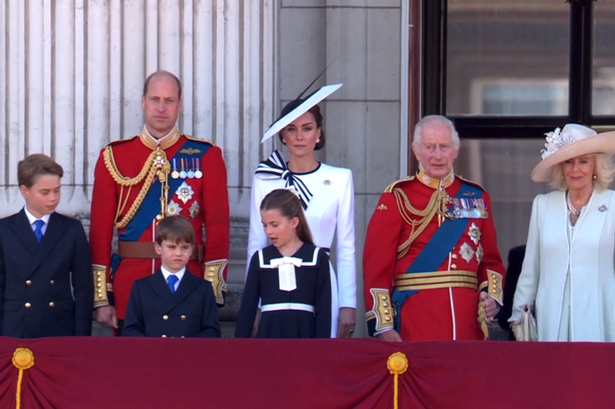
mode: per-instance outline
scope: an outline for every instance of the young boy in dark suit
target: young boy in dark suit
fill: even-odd
[[[0,335],[22,338],[34,338],[52,336],[91,335],[94,292],[90,248],[82,225],[79,221],[55,212],[60,199],[62,167],[45,154],[32,154],[18,163],[18,181],[20,191],[25,200],[25,207],[18,213],[0,220]]]
[[[194,242],[194,230],[188,218],[178,215],[164,218],[157,224],[155,250],[161,258],[162,267],[152,275],[135,281],[131,289],[122,336],[181,337],[220,337],[220,332],[217,306],[211,283],[195,276],[185,268],[191,256]]]

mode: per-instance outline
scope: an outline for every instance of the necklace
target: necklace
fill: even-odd
[[[577,210],[573,205],[571,201],[570,196],[571,195],[567,194],[567,205],[569,212],[573,215],[578,218],[580,216],[581,212],[581,210]]]

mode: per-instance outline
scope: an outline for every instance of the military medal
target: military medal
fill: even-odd
[[[180,167],[181,169],[179,173],[180,178],[185,179],[187,176],[187,174],[185,170],[185,165],[184,158],[180,158]]]
[[[194,173],[194,168],[195,167],[191,166],[187,173],[187,177],[191,179],[194,178],[195,174]],[[194,159],[192,158],[191,157],[193,164],[194,166]]]
[[[171,177],[174,179],[178,179],[179,177],[179,173],[177,170],[177,165],[176,158],[173,158],[173,170],[171,174]]]
[[[198,159],[195,159],[195,165],[196,171],[194,172],[194,176],[198,179],[200,179],[202,177],[202,173],[200,170],[200,164]]]

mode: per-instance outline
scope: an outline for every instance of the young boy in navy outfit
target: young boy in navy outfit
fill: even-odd
[[[81,222],[55,212],[61,196],[62,167],[45,154],[33,154],[18,162],[17,176],[20,192],[25,200],[25,207],[18,213],[0,220],[0,335],[21,338],[33,338],[53,336],[91,335],[94,292],[90,248]]]
[[[191,256],[194,242],[194,230],[188,218],[178,215],[164,218],[157,224],[155,250],[161,258],[162,267],[152,275],[135,281],[131,290],[123,329],[121,336],[180,337],[221,337],[216,301],[211,283],[192,274],[185,268]]]

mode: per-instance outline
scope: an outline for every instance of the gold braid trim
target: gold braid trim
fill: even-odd
[[[169,189],[166,185],[166,176],[162,173],[168,173],[170,167],[167,160],[164,151],[157,147],[148,157],[140,173],[135,178],[129,178],[121,175],[115,162],[111,146],[107,146],[104,151],[103,156],[105,165],[115,182],[121,186],[120,193],[119,203],[114,221],[117,228],[125,228],[137,211],[142,203],[154,179],[161,169],[163,170],[159,176],[164,188]],[[123,218],[118,221],[126,206],[132,187],[142,182],[144,181],[138,194]],[[165,161],[164,165],[157,162],[161,157]],[[124,192],[124,188],[128,188],[128,192]]]
[[[429,202],[424,210],[419,210],[412,206],[409,199],[403,190],[394,188],[392,191],[395,197],[399,212],[405,222],[412,226],[412,230],[408,239],[397,247],[397,259],[401,258],[406,255],[412,243],[425,229],[436,214],[442,216],[446,214],[446,205],[448,202],[448,196],[445,191],[439,190],[435,190],[431,197]],[[410,216],[415,216],[421,218],[417,220],[413,220]]]

